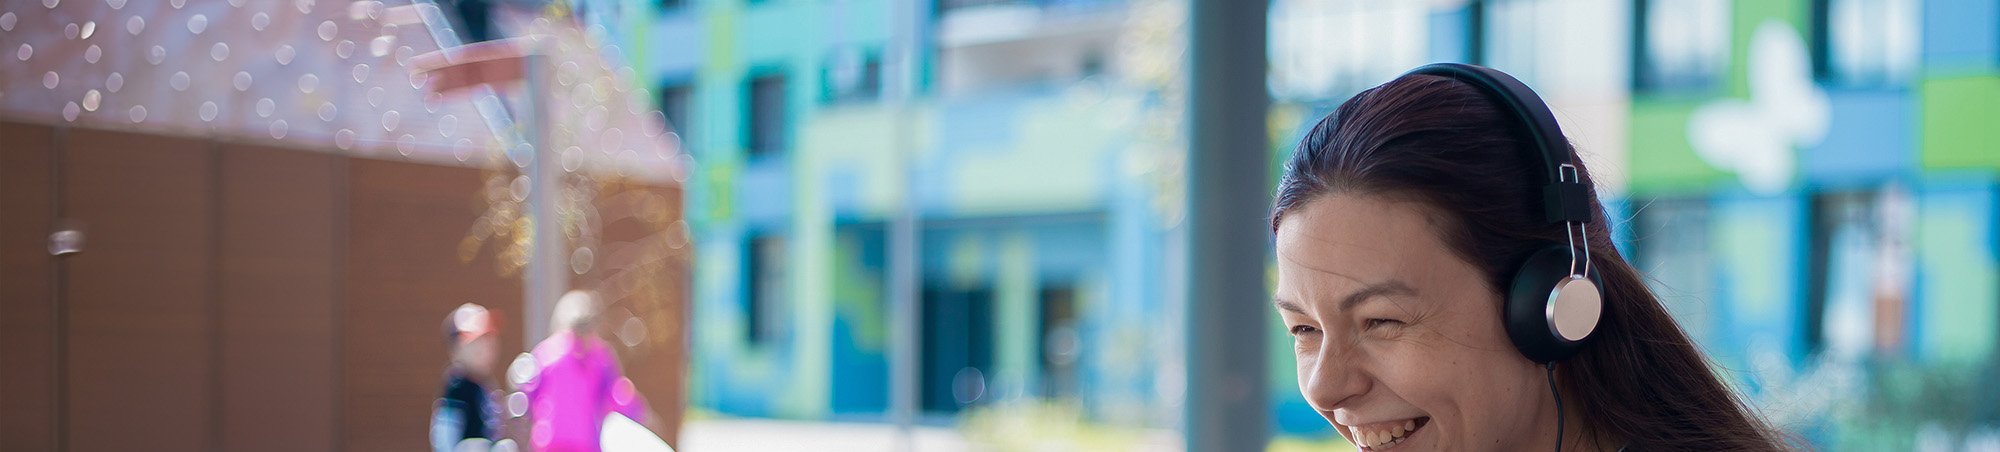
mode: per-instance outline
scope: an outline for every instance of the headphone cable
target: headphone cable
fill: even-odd
[[[1546,364],[1548,379],[1551,390],[1557,409],[1557,440],[1555,448],[1555,452],[1561,452],[1564,432],[1564,415],[1560,395],[1555,382],[1555,362],[1552,361]]]

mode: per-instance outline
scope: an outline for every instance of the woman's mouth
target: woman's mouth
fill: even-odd
[[[1381,422],[1347,427],[1351,439],[1365,452],[1376,452],[1390,450],[1402,444],[1416,431],[1427,425],[1430,420],[1427,416],[1397,421]]]

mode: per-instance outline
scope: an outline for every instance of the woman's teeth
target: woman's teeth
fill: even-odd
[[[1397,444],[1411,432],[1417,429],[1417,419],[1411,419],[1398,423],[1378,423],[1365,426],[1350,427],[1359,445],[1369,449],[1385,448]]]

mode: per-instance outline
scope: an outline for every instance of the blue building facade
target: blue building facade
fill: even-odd
[[[1102,418],[1155,426],[1174,417],[1159,407],[1162,360],[1178,360],[1177,336],[1155,334],[1159,325],[1174,324],[1171,284],[1161,284],[1178,260],[1167,200],[1171,165],[1139,133],[1159,103],[1155,92],[1108,81],[1128,14],[1122,1],[985,2],[791,1],[656,2],[644,14],[624,13],[622,42],[696,161],[688,213],[698,248],[695,293],[693,402],[723,415],[834,420],[884,420],[889,406],[888,224],[908,201],[917,207],[921,264],[919,400],[926,422],[948,423],[967,408],[1012,401],[1071,400]],[[920,49],[906,67],[897,64],[893,52],[900,44]],[[912,77],[913,96],[896,96],[898,70]],[[915,32],[892,37],[899,26]]]
[[[688,213],[699,249],[695,295],[695,404],[722,414],[807,419],[883,420],[888,405],[888,224],[906,202],[915,203],[921,226],[922,408],[936,423],[983,404],[1021,400],[1072,400],[1104,423],[1170,427],[1179,421],[1183,271],[1179,67],[1180,9],[1165,1],[666,0],[621,15],[615,32],[697,160]],[[2000,0],[1482,0],[1407,2],[1275,0],[1271,5],[1271,137],[1277,166],[1303,131],[1347,96],[1429,61],[1467,61],[1506,69],[1540,89],[1598,178],[1626,257],[1653,278],[1656,291],[1729,379],[1778,424],[1835,449],[1973,448],[2000,443],[2000,395],[1975,383],[1992,376],[2000,303],[1995,181],[2000,156]],[[1290,361],[1271,362],[1273,409],[1280,433],[1309,436],[1332,434],[1298,395]],[[1290,343],[1276,327],[1267,333],[1274,352]],[[914,49],[912,61],[894,61],[900,46]],[[906,76],[913,95],[895,94]]]

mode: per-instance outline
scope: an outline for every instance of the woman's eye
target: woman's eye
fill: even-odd
[[[1296,325],[1289,329],[1290,334],[1297,336],[1317,331],[1317,329],[1311,326],[1305,325]]]
[[[1366,320],[1364,324],[1365,329],[1374,329],[1380,326],[1398,326],[1403,325],[1403,322],[1391,319],[1372,318]]]

